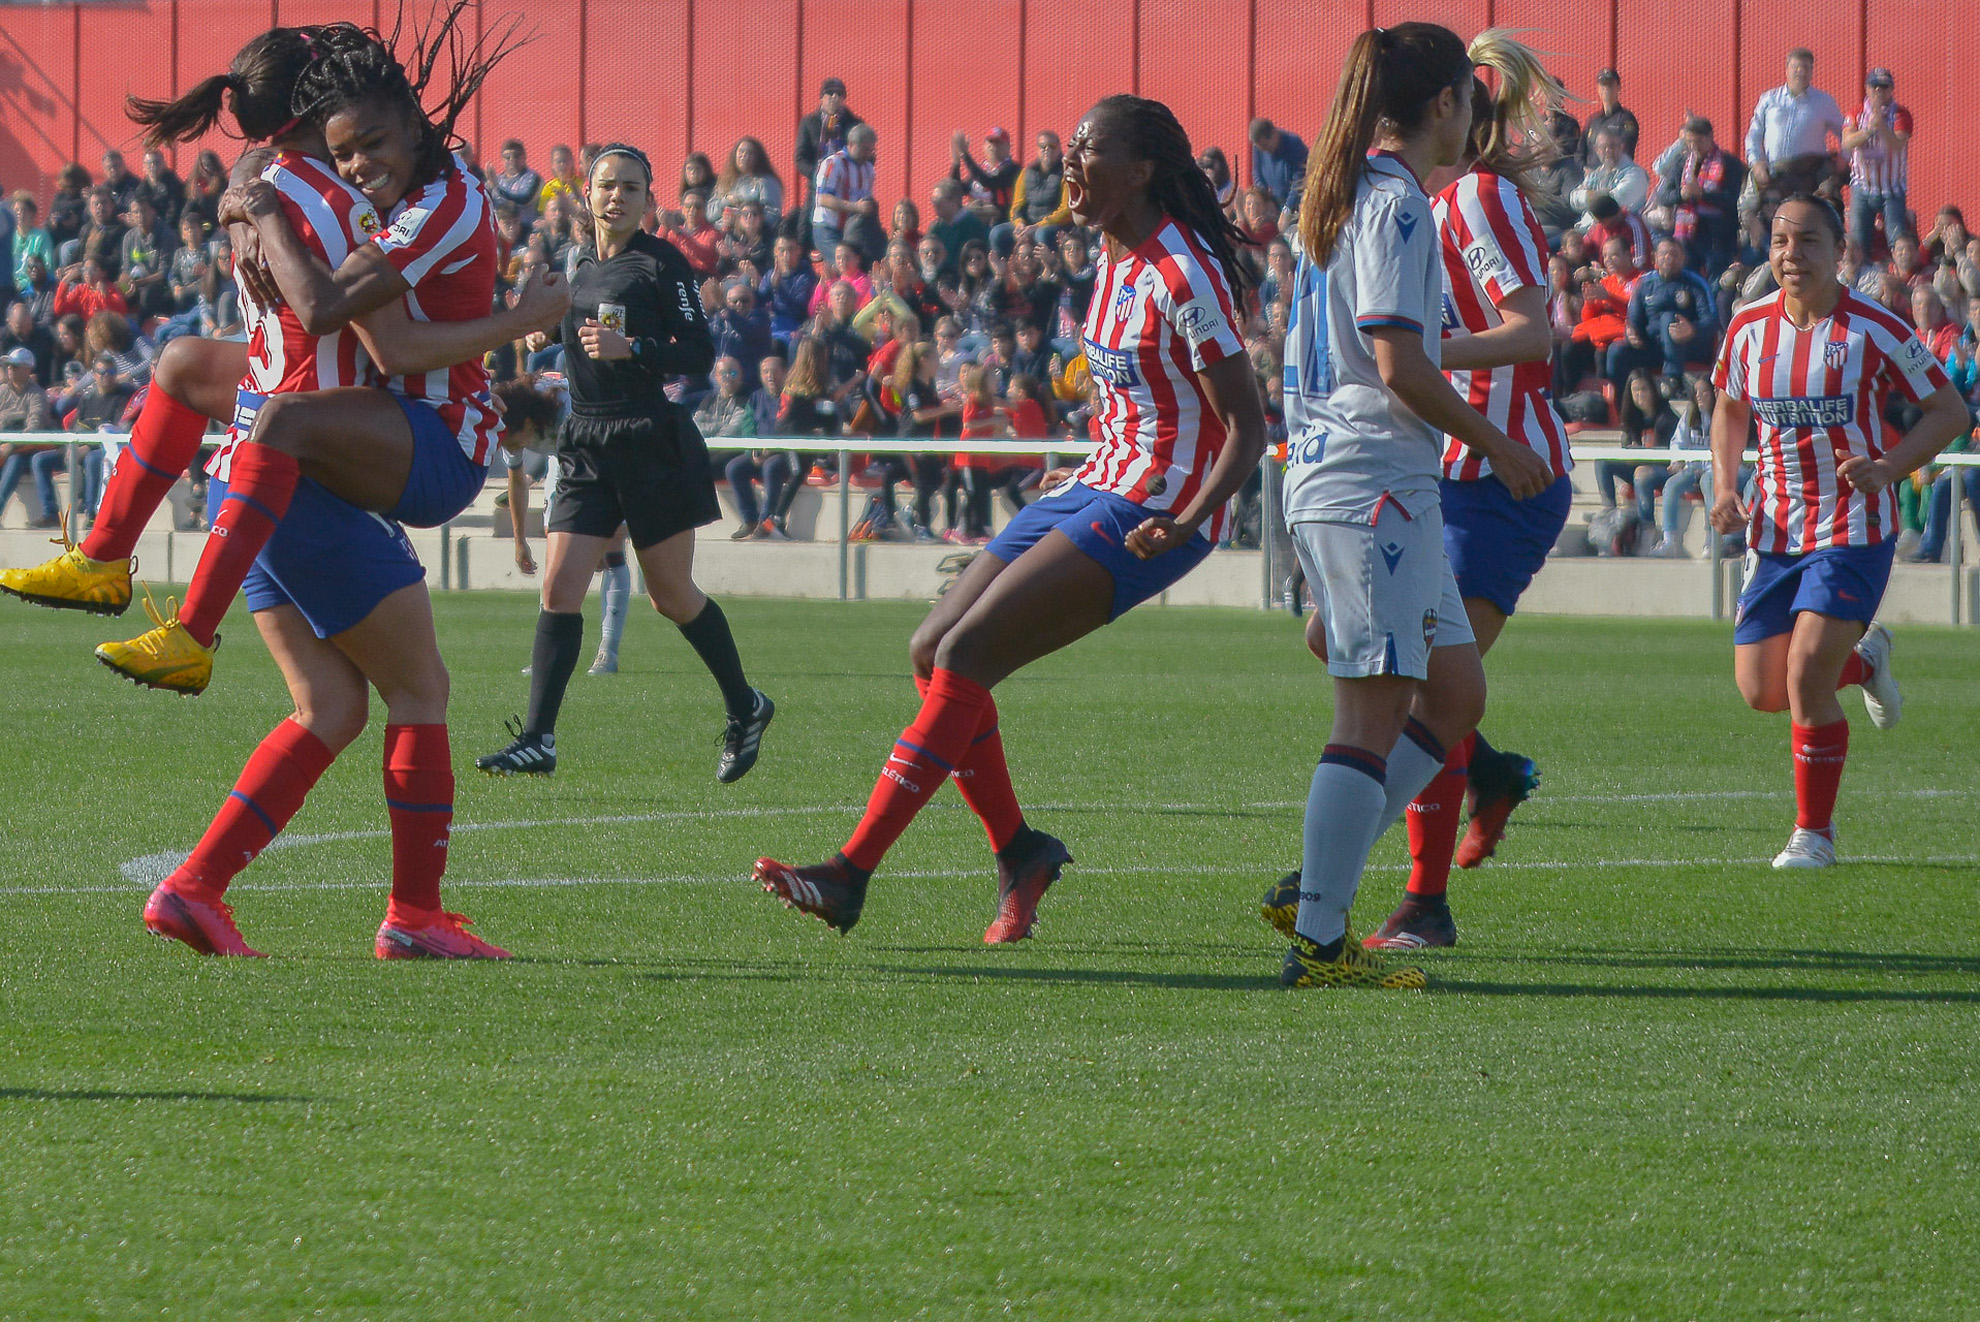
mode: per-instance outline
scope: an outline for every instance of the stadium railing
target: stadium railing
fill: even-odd
[[[856,456],[928,454],[1002,455],[1016,458],[1043,456],[1048,470],[1060,459],[1084,458],[1095,449],[1093,442],[1060,438],[1046,441],[972,440],[901,437],[782,437],[761,439],[790,443],[780,447],[813,454],[836,453],[841,480],[837,482],[838,598],[852,597],[851,531],[854,525],[853,484],[845,480]],[[1636,463],[1681,461],[1709,462],[1709,453],[1696,450],[1648,449],[1591,443],[1570,446],[1576,464],[1607,460]],[[1948,565],[1949,619],[1954,624],[1977,622],[1962,619],[1962,483],[1952,481],[1945,561]],[[86,437],[68,432],[0,433],[0,442],[65,446],[68,481],[73,484],[82,449],[89,444],[121,444],[121,436]],[[1271,605],[1278,600],[1277,586],[1290,571],[1272,537],[1261,537],[1261,603]],[[1261,462],[1262,528],[1274,528],[1279,520],[1278,465],[1270,450]],[[1705,538],[1712,570],[1712,618],[1723,617],[1726,588],[1719,537]],[[442,525],[441,588],[451,586],[453,525]],[[1980,467],[1980,453],[1943,454],[1932,462],[1936,467]],[[72,507],[64,509],[67,535],[76,536],[75,512]],[[712,450],[770,447],[717,445]],[[1746,451],[1742,461],[1757,462],[1757,453]],[[833,444],[806,445],[812,440]]]

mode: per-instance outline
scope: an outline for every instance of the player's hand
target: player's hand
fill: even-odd
[[[1126,535],[1125,544],[1130,552],[1142,560],[1150,560],[1187,542],[1196,532],[1195,526],[1183,524],[1165,515],[1157,515],[1147,519]]]
[[[1524,500],[1540,495],[1554,483],[1555,477],[1550,464],[1533,450],[1508,438],[1503,447],[1497,447],[1487,456],[1493,471],[1515,499]]]
[[[1044,473],[1040,481],[1039,491],[1051,491],[1071,478],[1079,470],[1071,466],[1059,466]]]
[[[254,179],[245,184],[231,187],[223,193],[218,210],[218,223],[225,225],[236,223],[251,223],[258,217],[279,215],[279,194],[273,185],[266,180]]]
[[[595,319],[587,319],[582,325],[579,332],[580,342],[586,354],[595,360],[610,361],[631,359],[631,343],[623,334],[606,328]]]
[[[569,283],[553,272],[545,270],[536,273],[517,287],[513,295],[512,306],[525,325],[535,328],[543,328],[561,322],[570,305],[571,299]]]
[[[526,539],[517,538],[514,544],[514,558],[517,569],[526,576],[534,576],[537,571],[537,566]]]
[[[532,353],[540,351],[549,345],[549,338],[546,332],[540,330],[531,332],[524,337],[524,343],[527,350]]]
[[[1729,535],[1740,533],[1745,529],[1747,521],[1746,512],[1738,494],[1724,491],[1715,497],[1709,513],[1709,522],[1715,531]]]
[[[1837,460],[1837,476],[1856,490],[1866,495],[1876,495],[1901,477],[1886,461],[1853,454],[1838,447],[1834,452]]]
[[[229,227],[229,238],[232,246],[235,279],[262,308],[271,308],[283,302],[281,293],[261,254],[258,232],[248,223],[235,223]]]

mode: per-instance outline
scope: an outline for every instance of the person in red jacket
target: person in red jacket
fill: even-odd
[[[114,259],[92,255],[83,260],[81,283],[59,282],[52,305],[52,313],[58,318],[72,312],[82,316],[86,321],[105,310],[128,314],[128,306],[122,294],[112,283],[115,273],[110,264]]]

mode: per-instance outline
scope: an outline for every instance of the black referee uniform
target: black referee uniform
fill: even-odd
[[[667,242],[640,231],[618,255],[602,262],[588,249],[574,249],[569,271],[572,303],[560,330],[572,406],[557,446],[560,474],[555,510],[546,531],[610,538],[623,521],[635,548],[642,549],[721,518],[707,447],[687,410],[667,399],[662,388],[669,376],[703,376],[713,367],[714,349],[692,269],[681,254]],[[578,331],[587,320],[598,320],[630,339],[634,356],[621,360],[595,360],[583,352]]]

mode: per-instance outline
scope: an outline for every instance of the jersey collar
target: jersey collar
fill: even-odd
[[[1380,160],[1385,160],[1391,163],[1394,168],[1417,184],[1419,191],[1423,191],[1423,183],[1409,164],[1398,154],[1387,149],[1376,148],[1369,151],[1368,158],[1371,165]]]

